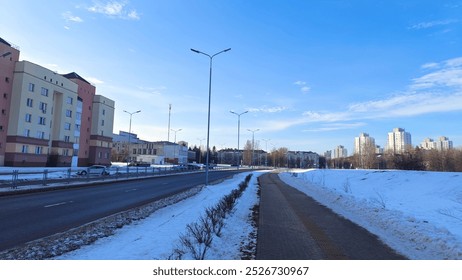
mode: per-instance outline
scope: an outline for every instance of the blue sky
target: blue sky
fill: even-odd
[[[21,59],[31,61],[61,73],[76,72],[96,85],[98,93],[116,101],[114,132],[128,129],[130,116],[122,111],[141,111],[132,118],[132,131],[147,141],[168,140],[168,105],[172,103],[171,128],[177,130],[177,140],[186,140],[192,146],[206,143],[207,119],[209,60],[206,56],[192,52],[191,48],[212,54],[228,48],[232,50],[214,57],[213,66],[210,143],[218,148],[237,148],[237,117],[228,111],[250,112],[241,116],[241,147],[253,134],[247,130],[257,130],[255,137],[263,149],[278,147],[322,153],[342,144],[352,153],[354,138],[364,132],[375,138],[378,145],[385,146],[388,132],[397,127],[405,128],[412,136],[413,146],[418,145],[425,137],[448,136],[458,148],[462,144],[462,0],[446,1],[407,0],[391,1],[270,1],[266,0],[240,1],[179,1],[175,0],[155,1],[117,0],[36,1],[16,0],[3,5],[0,21],[0,36],[21,48]],[[170,140],[174,141],[174,132],[170,132]]]

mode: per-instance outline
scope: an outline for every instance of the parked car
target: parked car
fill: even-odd
[[[84,169],[82,169],[77,172],[78,175],[82,175],[84,176],[88,174],[89,175],[98,175],[102,176],[109,175],[109,172],[105,165],[94,165]]]

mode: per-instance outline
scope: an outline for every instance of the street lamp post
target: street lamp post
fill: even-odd
[[[170,130],[174,132],[174,142],[176,145],[176,138],[177,132],[181,131],[183,129],[178,129],[176,130],[172,129]],[[176,156],[176,147],[175,145],[174,152],[174,160]],[[179,163],[179,157],[178,159],[178,165]]]
[[[207,138],[206,165],[206,177],[205,184],[208,185],[209,161],[209,146],[210,126],[210,117],[211,97],[211,92],[212,72],[212,62],[213,58],[219,54],[232,50],[229,48],[224,50],[223,50],[212,55],[205,53],[195,49],[191,49],[191,51],[196,52],[194,53],[202,54],[208,57],[209,57],[210,61],[209,63],[210,67],[209,76],[209,89],[208,110],[208,119],[207,134]]]
[[[131,129],[132,119],[132,115],[136,114],[141,112],[141,110],[140,110],[133,112],[130,113],[130,112],[124,110],[123,112],[124,112],[130,115],[129,128],[129,132],[128,145],[127,162],[127,166],[128,168],[128,163],[130,155],[130,151],[131,137]]]
[[[198,139],[200,138],[196,139],[200,141],[199,152],[199,163],[198,161],[199,165],[201,163],[202,151],[202,141],[206,139]]]
[[[268,161],[267,154],[268,156],[268,152],[267,145],[269,140],[270,142],[270,139],[262,139],[262,141],[265,141],[265,151],[266,149],[265,158],[265,166],[268,166]]]
[[[243,112],[241,113],[237,113],[235,112],[231,111],[229,112],[238,116],[238,139],[237,148],[238,152],[237,163],[237,169],[239,170],[241,154],[240,156],[240,140],[239,142],[240,136],[240,116],[246,113],[248,113],[248,111]]]
[[[172,129],[170,130],[174,132],[174,143],[176,143],[176,138],[177,132],[181,131],[183,129],[178,129],[176,130]]]
[[[260,130],[258,129],[254,130],[248,129],[248,131],[252,132],[252,158],[251,162],[252,164],[252,168],[254,165],[254,133]]]

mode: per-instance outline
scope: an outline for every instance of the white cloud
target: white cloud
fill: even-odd
[[[300,91],[303,93],[307,93],[312,89],[308,86],[306,85],[308,84],[304,81],[299,80],[299,81],[294,82],[293,84],[298,86],[300,87]]]
[[[422,22],[414,25],[409,28],[412,29],[417,29],[417,30],[421,29],[425,29],[432,28],[436,26],[440,26],[447,25],[459,22],[458,20],[448,19],[447,20],[443,20],[426,22]]]
[[[62,14],[62,16],[66,21],[67,22],[74,22],[79,23],[83,22],[83,18],[82,20],[80,17],[72,15],[72,13],[68,11]]]
[[[139,13],[138,15],[137,11],[133,10],[129,12],[127,16],[128,16],[128,18],[135,20],[139,20],[140,18]]]
[[[124,19],[139,20],[140,16],[136,10],[127,10],[126,8],[128,1],[109,1],[107,2],[95,1],[92,7],[88,7],[88,11],[95,13],[103,14],[111,17]]]
[[[276,113],[284,111],[288,109],[287,107],[281,106],[271,107],[263,106],[259,108],[249,108],[248,111],[251,112],[255,112],[272,113]]]
[[[310,87],[306,86],[305,86],[301,88],[301,90],[303,93],[307,93],[312,89]]]

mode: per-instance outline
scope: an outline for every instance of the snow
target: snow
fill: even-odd
[[[238,201],[234,212],[226,219],[225,226],[222,231],[222,238],[214,238],[211,249],[207,252],[206,259],[216,260],[221,259],[240,259],[240,247],[247,239],[253,228],[249,222],[250,209],[258,202],[257,195],[257,177],[263,172],[246,172],[241,173],[222,183],[205,187],[195,196],[158,210],[149,217],[120,229],[117,234],[99,240],[93,244],[63,255],[56,259],[77,260],[141,260],[152,259],[165,260],[170,258],[179,242],[180,235],[184,233],[188,224],[198,221],[204,214],[207,207],[216,205],[221,198],[237,188],[239,183],[243,181],[248,174],[254,173],[247,189]]]
[[[462,259],[462,173],[385,170],[314,170],[290,170],[279,175],[282,180],[310,196],[339,214],[362,226],[377,236],[385,243],[410,259],[427,260]],[[194,196],[158,210],[145,219],[137,221],[118,230],[116,234],[99,240],[94,243],[63,255],[57,258],[69,260],[97,260],[124,260],[169,259],[179,242],[180,236],[185,233],[187,225],[198,221],[204,214],[207,207],[215,205],[222,197],[230,193],[248,174],[253,173],[249,186],[237,203],[234,212],[226,218],[222,236],[214,238],[211,249],[207,252],[206,259],[213,260],[233,260],[241,258],[241,248],[252,241],[251,233],[255,230],[250,222],[251,208],[258,202],[257,189],[257,177],[267,171],[239,173],[230,179],[218,184],[205,187]]]
[[[462,259],[462,173],[425,172],[421,171],[371,170],[307,170],[280,174],[281,178],[287,183],[312,197],[332,210],[358,224],[380,237],[383,241],[402,254],[411,259],[423,260]]]

